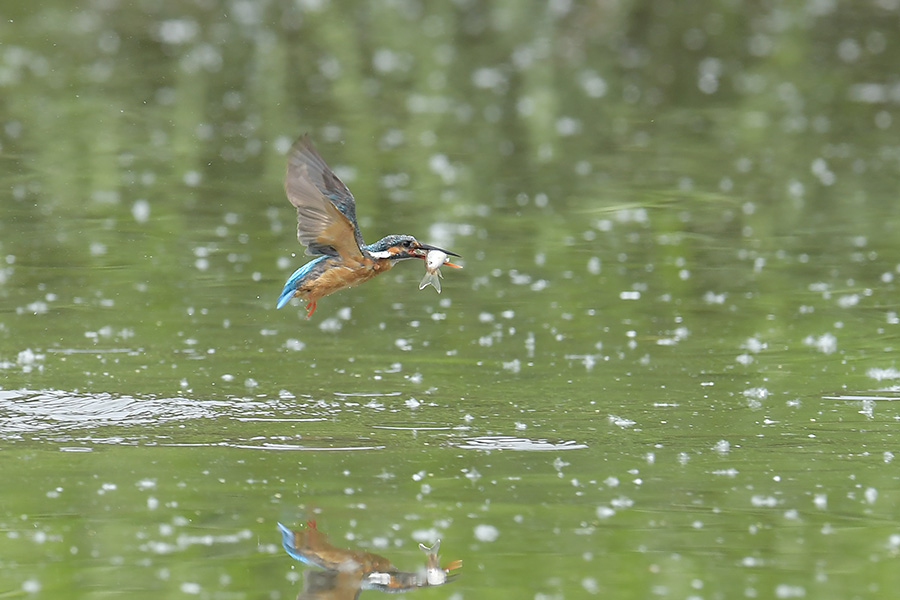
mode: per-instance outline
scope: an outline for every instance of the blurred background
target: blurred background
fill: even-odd
[[[443,560],[463,559],[460,577],[448,586],[412,592],[421,598],[883,598],[900,584],[900,484],[896,467],[900,250],[899,0],[686,3],[675,0],[446,1],[40,0],[0,8],[0,500],[0,597],[294,598],[302,583],[301,566],[281,550],[276,520],[294,527],[314,517],[335,543],[384,554],[405,571],[424,564],[418,545],[442,539]],[[444,269],[443,294],[418,289],[424,266],[409,260],[365,285],[326,297],[308,321],[300,302],[274,310],[284,279],[308,259],[296,239],[296,213],[282,192],[286,150],[304,132],[355,195],[366,241],[401,232],[462,254],[464,270]]]

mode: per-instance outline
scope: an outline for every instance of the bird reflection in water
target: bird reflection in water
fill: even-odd
[[[303,529],[295,531],[278,522],[284,549],[292,557],[306,564],[323,570],[307,570],[304,574],[303,587],[297,598],[301,600],[341,600],[357,598],[362,590],[371,589],[389,592],[401,592],[423,587],[442,585],[454,579],[456,575],[449,572],[461,567],[462,563],[458,560],[450,562],[444,567],[440,567],[438,554],[440,539],[431,547],[419,545],[426,555],[426,563],[424,568],[414,572],[399,571],[387,558],[370,552],[336,547],[330,544],[326,535],[317,529],[315,520],[310,520]]]

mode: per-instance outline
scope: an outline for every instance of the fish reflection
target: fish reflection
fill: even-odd
[[[450,562],[444,567],[440,567],[438,554],[440,539],[431,548],[420,543],[419,547],[426,555],[425,568],[414,572],[399,571],[387,558],[370,552],[336,547],[329,543],[327,535],[318,530],[314,520],[310,520],[303,529],[295,531],[278,522],[284,549],[292,557],[306,564],[324,570],[307,570],[304,574],[303,586],[297,600],[344,600],[357,598],[363,589],[373,589],[388,592],[401,592],[423,587],[442,585],[456,577],[450,571],[460,568],[462,564],[459,560]]]

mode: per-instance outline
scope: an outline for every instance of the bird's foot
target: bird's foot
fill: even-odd
[[[306,317],[308,320],[316,309],[316,301],[312,301],[307,304],[305,308],[308,310]]]

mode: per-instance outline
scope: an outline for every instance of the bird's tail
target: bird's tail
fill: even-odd
[[[281,308],[288,303],[291,298],[293,298],[296,291],[296,287],[294,287],[293,282],[289,280],[285,285],[277,301],[276,310]]]
[[[322,261],[324,257],[308,262],[299,268],[288,278],[278,299],[276,305],[276,309],[279,309],[286,305],[291,298],[295,296],[296,291],[303,285],[304,280],[316,266]]]

